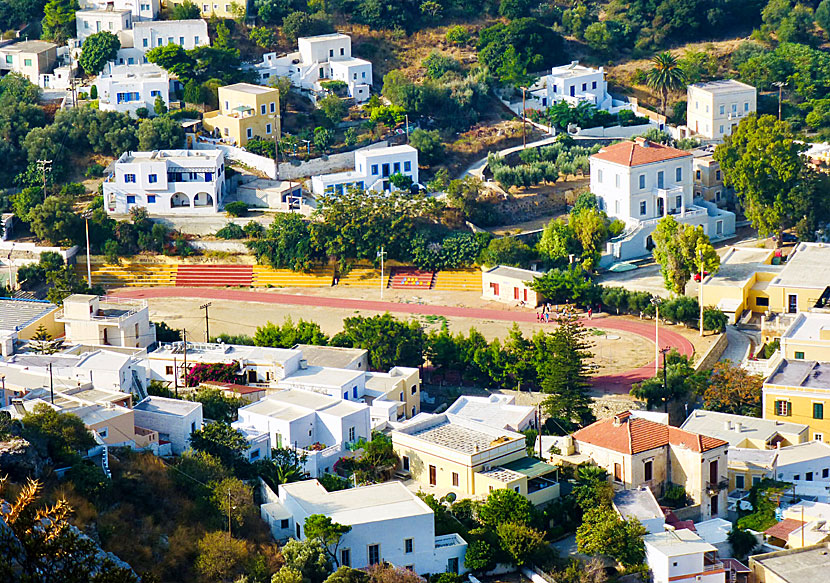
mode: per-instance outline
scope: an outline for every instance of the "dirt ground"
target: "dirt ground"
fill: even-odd
[[[214,302],[210,309],[210,334],[216,336],[224,333],[235,335],[241,334],[253,335],[258,327],[268,322],[281,323],[289,316],[296,322],[300,319],[318,322],[326,334],[332,335],[342,330],[344,318],[356,315],[373,316],[380,312],[373,311],[256,303],[252,302],[225,301],[221,303]],[[624,332],[604,332],[593,327],[590,338],[594,355],[595,374],[607,374],[634,369],[646,364],[653,359],[653,344],[647,339],[635,334]],[[163,321],[173,328],[185,329],[194,341],[203,341],[205,337],[204,311],[199,308],[202,302],[191,299],[149,299],[151,319],[156,322]],[[453,333],[467,333],[473,326],[489,340],[506,337],[512,325],[510,321],[483,320],[436,316],[412,316],[427,330],[439,330],[445,322]],[[534,323],[522,322],[518,325],[526,337],[532,336],[545,325]],[[359,297],[365,294],[330,294],[340,297]],[[303,295],[315,295],[304,290]],[[484,301],[478,300],[475,304],[482,305]],[[384,299],[391,299],[389,293]],[[470,305],[456,303],[452,305]]]

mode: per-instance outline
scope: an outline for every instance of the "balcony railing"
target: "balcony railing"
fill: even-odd
[[[724,570],[725,566],[723,562],[715,562],[710,564],[704,565],[703,572],[709,572],[713,571]]]
[[[447,547],[460,545],[465,544],[463,540],[457,533],[454,533],[435,537],[435,548],[443,548]]]

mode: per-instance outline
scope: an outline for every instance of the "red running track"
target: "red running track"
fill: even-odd
[[[478,308],[460,307],[425,304],[415,304],[287,294],[255,291],[208,288],[133,288],[116,290],[111,294],[119,297],[141,299],[164,298],[186,298],[269,303],[343,309],[468,318],[476,320],[489,320],[525,322],[536,322],[536,313]],[[607,393],[628,393],[632,384],[654,375],[654,361],[644,366],[617,374],[595,376],[593,380],[595,388]],[[582,319],[582,323],[596,328],[631,333],[653,341],[655,328],[652,323],[602,317],[591,320]],[[678,333],[661,327],[660,332],[661,346],[674,348],[683,355],[692,356],[694,348],[690,341]]]

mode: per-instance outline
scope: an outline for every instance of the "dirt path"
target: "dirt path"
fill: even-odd
[[[318,314],[305,318],[318,321],[327,333],[339,331],[344,317],[357,312],[406,314],[424,319],[427,324],[440,326],[441,318],[452,319],[458,328],[465,331],[471,325],[487,329],[486,337],[503,336],[505,325],[498,333],[489,326],[488,322],[518,323],[525,332],[539,327],[534,311],[512,311],[484,308],[423,304],[407,304],[381,301],[241,290],[206,288],[166,288],[138,289],[132,288],[112,291],[114,296],[153,300],[153,312],[167,318],[170,325],[180,328],[184,323],[200,341],[203,336],[203,320],[196,315],[200,300],[214,300],[214,313],[220,302],[252,302],[242,308],[242,313],[223,316],[220,321],[214,321],[212,335],[225,331],[236,334],[253,334],[256,327],[269,321],[281,321],[272,308],[276,305],[290,308],[282,314],[298,319],[312,307]],[[596,332],[595,363],[600,374],[594,377],[594,388],[608,394],[628,393],[632,384],[654,375],[653,342],[655,328],[654,323],[604,316],[582,321],[586,326],[606,333]],[[693,343],[676,331],[660,327],[660,345],[676,348],[680,353],[691,356],[694,352]],[[178,322],[169,316],[184,313],[190,314]],[[268,308],[255,304],[271,304]]]

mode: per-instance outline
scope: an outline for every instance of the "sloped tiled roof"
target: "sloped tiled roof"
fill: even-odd
[[[574,433],[574,440],[626,454],[635,454],[671,444],[684,446],[696,452],[704,452],[729,444],[721,439],[701,435],[641,418],[632,417],[629,411],[610,418],[600,420]]]
[[[654,163],[677,158],[692,157],[692,153],[649,141],[642,142],[624,141],[603,148],[591,158],[610,162],[630,167]]]
[[[794,519],[790,519],[788,518],[781,521],[764,531],[766,535],[785,541],[788,539],[789,534],[800,528],[807,523]]]

